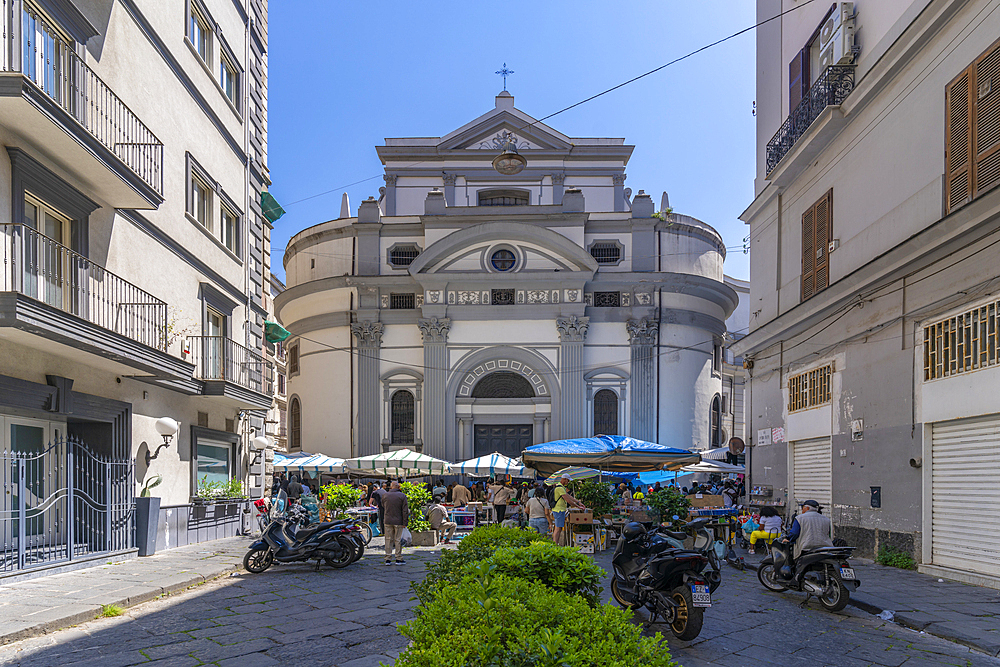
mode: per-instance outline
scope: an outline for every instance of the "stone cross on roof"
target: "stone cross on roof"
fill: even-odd
[[[495,72],[495,74],[500,75],[503,77],[504,88],[502,89],[505,91],[507,90],[506,85],[506,80],[507,76],[513,74],[514,71],[508,69],[504,61],[502,69]]]

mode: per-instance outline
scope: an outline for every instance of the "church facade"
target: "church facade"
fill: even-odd
[[[737,294],[723,278],[724,242],[712,226],[667,208],[665,195],[658,213],[650,195],[625,188],[626,166],[634,147],[617,138],[571,138],[519,111],[506,91],[497,96],[494,109],[443,137],[387,139],[377,150],[386,171],[379,198],[362,201],[355,216],[343,205],[340,218],[302,230],[289,241],[285,256],[287,289],[275,299],[276,316],[293,335],[288,341],[288,447],[342,457],[363,456],[406,446],[454,462],[495,451],[516,457],[527,446],[551,440],[603,434],[621,434],[683,448],[705,449],[722,443],[722,363],[726,320],[737,306]]]

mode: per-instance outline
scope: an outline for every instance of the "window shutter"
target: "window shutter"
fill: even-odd
[[[815,226],[815,207],[812,207],[803,214],[802,225],[802,300],[811,297],[815,291],[815,252],[814,248]]]
[[[829,285],[829,264],[828,245],[832,235],[832,188],[815,206],[814,220],[815,228],[815,271],[814,290],[818,291],[825,288]]]
[[[793,112],[807,92],[809,87],[810,71],[809,73],[810,51],[809,47],[805,47],[797,54],[789,64],[789,115]]]
[[[967,203],[971,198],[971,78],[972,72],[971,68],[965,71],[946,88],[946,193],[947,207],[949,212]]]
[[[972,122],[974,153],[972,198],[978,196],[982,193],[1000,184],[1000,41],[996,44],[976,61],[971,69],[974,73],[969,86],[972,100]]]

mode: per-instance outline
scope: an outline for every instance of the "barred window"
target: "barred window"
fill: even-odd
[[[493,289],[491,292],[491,305],[515,305],[515,289]]]
[[[398,390],[391,396],[391,441],[392,445],[403,444],[412,444],[414,440],[414,418],[415,414],[413,394],[406,390]]]
[[[389,303],[391,309],[415,309],[415,294],[411,293],[391,293]]]
[[[622,253],[622,248],[617,242],[611,241],[600,241],[592,244],[590,248],[590,254],[594,257],[598,264],[609,265],[617,264],[621,261]]]
[[[1000,337],[998,333],[1000,314],[1000,302],[992,302],[924,327],[924,380],[938,379],[997,365],[1000,361]]]
[[[594,399],[594,435],[618,435],[618,397],[615,392],[609,389],[602,389],[595,394]]]
[[[593,299],[594,307],[621,307],[621,296],[619,292],[594,292]]]
[[[789,388],[789,412],[794,412],[822,405],[831,401],[831,387],[832,365],[827,365],[789,378],[788,384]]]
[[[420,249],[414,244],[398,244],[391,247],[388,251],[388,261],[389,265],[397,268],[409,266],[420,253]]]
[[[525,191],[488,190],[478,192],[478,206],[525,206],[529,205],[529,193]]]

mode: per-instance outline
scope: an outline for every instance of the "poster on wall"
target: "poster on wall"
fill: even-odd
[[[771,442],[776,443],[785,442],[785,435],[783,427],[776,427],[771,429]]]

